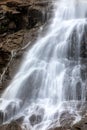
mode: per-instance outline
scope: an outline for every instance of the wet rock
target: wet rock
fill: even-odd
[[[0,125],[2,125],[8,118],[8,114],[6,110],[0,110]]]
[[[71,130],[82,130],[82,122],[78,123],[80,122],[76,123],[76,124],[72,126]]]
[[[0,68],[1,70],[1,74],[3,73],[3,69],[4,69],[8,68],[7,69],[4,76],[3,75],[3,80],[1,85],[0,85],[2,89],[5,88],[16,72],[17,71],[17,67],[20,65],[24,51],[26,51],[27,48],[32,46],[34,43],[34,42],[36,39],[38,33],[36,32],[38,32],[38,28],[33,28],[35,29],[27,30],[21,30],[13,34],[9,34],[8,36],[3,37],[3,39],[1,43],[0,42],[1,47],[0,50],[4,50],[3,51],[3,54],[2,51],[1,52],[3,55],[1,55],[1,59],[3,59],[5,60],[1,61],[0,64],[2,64],[3,63],[4,65],[5,66],[1,66]],[[4,54],[6,51],[6,55],[4,57]],[[3,61],[6,60],[5,63],[5,64],[3,62],[5,62]],[[5,58],[2,58],[3,57]]]
[[[17,123],[22,124],[25,117],[26,116],[21,116],[17,118],[16,121]]]
[[[9,120],[8,119],[10,120],[11,119],[12,120],[12,118],[14,118],[14,117],[19,111],[21,109],[22,105],[23,104],[21,100],[17,100],[17,101],[15,100],[15,101],[11,101],[9,102],[7,100],[4,99],[1,99],[1,103],[5,103],[4,110],[3,107],[0,108],[0,123],[1,125]],[[20,123],[21,123],[22,118],[23,119],[23,116],[20,117],[17,117],[14,119]],[[7,102],[8,102],[8,103]]]
[[[87,128],[87,117],[84,118],[84,116],[81,120],[74,124],[71,128],[71,130],[86,130]]]
[[[29,119],[30,122],[32,126],[33,126],[41,122],[42,120],[42,119],[41,115],[37,115],[33,114]]]
[[[54,127],[49,126],[51,127],[49,128],[47,129],[49,130],[70,130],[72,129],[68,129],[62,126],[58,126],[54,125]]]
[[[20,3],[19,1],[14,1],[10,0],[12,1],[7,1],[6,5],[9,7],[16,7],[21,4]]]
[[[4,69],[4,68],[8,62],[10,58],[10,52],[7,51],[1,48],[0,49],[0,73],[2,73]]]
[[[51,8],[51,1],[43,0],[42,1],[38,0],[25,0],[27,1],[19,0],[7,0],[3,1],[1,0],[0,3],[0,55],[0,75],[2,78],[0,85],[0,90],[4,87],[8,85],[9,81],[10,80],[11,80],[14,74],[15,71],[16,74],[17,68],[14,66],[19,66],[22,56],[25,46],[29,43],[30,45],[26,46],[28,47],[32,45],[30,43],[35,43],[31,41],[35,41],[37,36],[38,32],[37,32],[40,26],[45,23],[48,17],[48,12],[50,12]],[[15,70],[14,72],[11,71]],[[18,63],[17,64],[17,65],[14,64]],[[13,66],[12,68],[10,67]],[[6,84],[5,82],[6,80]],[[12,69],[13,67],[13,70]],[[11,72],[11,75],[10,73]]]
[[[4,119],[3,115],[3,111],[0,111],[0,124],[2,124]]]
[[[35,26],[38,22],[42,22],[43,15],[41,11],[36,9],[31,9],[33,8],[29,9],[29,25],[28,23],[29,27],[30,28],[31,28]]]
[[[14,22],[10,22],[8,26],[8,29],[12,30],[16,29],[16,24]]]
[[[20,126],[16,121],[13,121],[9,124],[5,124],[7,125],[0,126],[0,130],[22,130]]]
[[[16,114],[17,114],[17,113],[21,107],[22,102],[13,102],[15,101],[11,102],[7,105],[6,109],[7,115],[7,117],[8,119],[12,117]]]
[[[51,10],[49,6],[51,2],[43,1],[24,1],[26,2],[20,1],[16,1],[10,0],[12,1],[0,2],[1,7],[0,10],[0,34],[6,32],[12,33],[12,29],[14,33],[15,32],[21,29],[26,28],[30,28],[34,27],[39,21],[42,25],[47,19],[46,16],[49,11],[50,13],[50,9]],[[44,16],[44,21],[43,19]]]
[[[66,128],[70,128],[70,127],[73,123],[74,119],[75,121],[75,116],[73,112],[72,114],[67,111],[66,111],[62,113],[60,117],[60,121],[59,119],[61,126],[62,126]]]

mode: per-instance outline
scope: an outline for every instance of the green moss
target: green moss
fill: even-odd
[[[6,31],[7,30],[7,26],[1,25],[0,26],[0,32]]]

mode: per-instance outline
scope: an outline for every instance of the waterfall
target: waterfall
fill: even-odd
[[[78,112],[82,105],[78,108],[79,103],[84,103],[87,97],[86,79],[82,74],[82,70],[86,67],[83,63],[82,47],[86,42],[86,38],[85,34],[87,31],[87,22],[86,18],[87,12],[87,0],[56,0],[54,3],[54,8],[55,6],[53,17],[51,22],[44,36],[40,36],[32,48],[30,49],[25,57],[23,62],[18,72],[15,76],[10,84],[4,92],[1,97],[0,102],[0,111],[5,114],[2,123],[22,116],[24,117],[23,123],[30,129],[40,129],[46,130],[53,122],[57,121],[57,125],[60,125],[60,118],[62,113],[67,110],[70,114],[75,115],[75,119],[77,120],[81,117]]]

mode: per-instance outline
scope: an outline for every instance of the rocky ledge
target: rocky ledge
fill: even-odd
[[[48,126],[50,127],[46,130],[87,130],[87,117],[84,118],[80,121],[71,126],[68,125],[62,126],[57,127],[55,123],[54,124],[53,126]],[[0,126],[0,130],[29,130],[31,129],[27,129],[26,126],[22,126],[19,122],[15,121],[11,121],[13,122]],[[69,119],[69,121],[70,121],[70,120]]]

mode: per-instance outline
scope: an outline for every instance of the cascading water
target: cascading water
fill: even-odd
[[[53,122],[57,121],[57,125],[60,125],[60,119],[61,115],[65,109],[66,110],[70,112],[68,113],[74,115],[79,118],[78,109],[77,111],[78,103],[80,102],[82,103],[86,101],[86,81],[82,76],[82,72],[81,70],[86,66],[82,64],[82,60],[81,49],[83,41],[84,34],[86,33],[87,23],[86,16],[87,10],[86,5],[87,7],[87,1],[85,0],[59,0],[55,2],[55,10],[53,19],[44,37],[40,37],[35,44],[28,53],[24,60],[24,61],[18,72],[11,83],[7,88],[3,94],[1,98],[0,106],[0,110],[4,113],[4,117],[2,122],[5,122],[10,120],[14,118],[15,119],[22,116],[24,117],[23,123],[27,126],[27,129],[47,129],[50,124],[51,126]],[[83,42],[86,42],[86,38],[85,36],[85,41]]]

